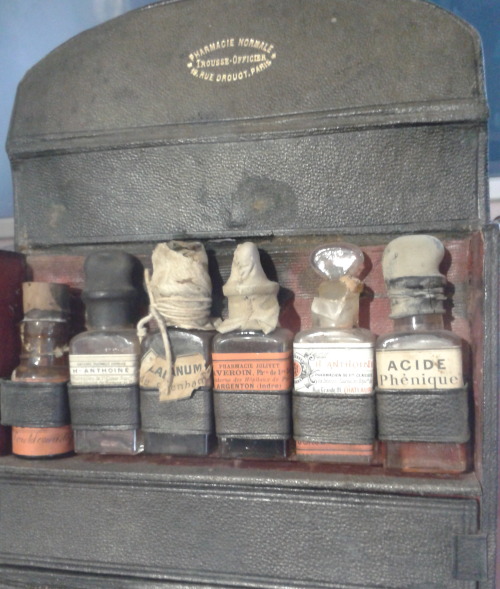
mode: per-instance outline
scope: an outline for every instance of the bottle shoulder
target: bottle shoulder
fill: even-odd
[[[375,342],[375,335],[370,331],[366,329],[357,327],[344,329],[332,327],[330,328],[313,328],[299,332],[295,337],[294,344],[337,344],[346,346],[364,344],[368,346],[373,346]]]
[[[226,333],[220,333],[215,336],[213,342],[213,351],[217,353],[232,353],[249,352],[258,353],[291,351],[293,339],[293,334],[289,329],[279,327],[267,334],[260,331],[249,330],[243,331],[237,330]]]
[[[169,327],[167,330],[169,341],[174,355],[189,355],[201,353],[206,356],[210,352],[212,340],[216,332],[213,330],[188,330],[180,328]],[[165,351],[162,336],[160,331],[155,329],[149,333],[142,341],[141,346],[142,354],[144,354],[151,348],[160,355],[164,355]]]
[[[135,328],[117,328],[119,329],[101,330],[89,330],[81,333],[73,337],[70,342],[70,354],[100,354],[123,353],[131,353],[138,354],[140,347]]]
[[[377,350],[389,350],[428,349],[461,348],[462,344],[461,338],[451,331],[445,330],[434,330],[430,331],[408,331],[394,332],[380,336],[377,340],[376,345]]]

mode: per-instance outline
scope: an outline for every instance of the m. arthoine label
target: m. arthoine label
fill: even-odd
[[[95,354],[81,354],[71,355],[69,356],[70,370],[70,376],[71,384],[84,386],[97,385],[128,385],[137,383],[139,374],[138,369],[138,357],[134,354],[109,354],[105,355]]]
[[[373,377],[374,367],[373,348],[368,345],[345,347],[341,348],[337,345],[319,344],[315,345],[307,344],[294,344],[294,388],[296,392],[308,393],[329,393],[333,395],[368,395],[373,394]]]
[[[462,359],[461,348],[405,350],[377,350],[376,355],[378,378],[378,385],[379,389],[398,390],[453,389],[463,387]]]

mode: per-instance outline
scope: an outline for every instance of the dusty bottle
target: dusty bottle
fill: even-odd
[[[239,245],[235,250],[230,277],[222,289],[228,300],[228,318],[216,328],[220,332],[213,340],[214,390],[216,429],[221,456],[239,458],[280,458],[287,456],[291,429],[292,343],[293,335],[289,330],[278,327],[279,306],[276,298],[280,285],[267,279],[260,262],[259,252],[255,244],[248,242]]]
[[[53,283],[29,282],[23,284],[23,300],[24,318],[20,326],[22,347],[19,366],[12,373],[12,381],[34,385],[53,384],[55,395],[66,395],[65,384],[69,379],[68,358],[68,347],[69,331],[67,321],[69,313],[69,290],[66,285]],[[70,455],[73,450],[73,436],[71,426],[67,424],[56,427],[12,427],[12,453],[18,456],[28,458],[56,458]]]
[[[210,316],[212,285],[208,270],[208,258],[202,243],[173,241],[157,245],[152,255],[153,273],[150,279],[146,271],[146,282],[150,299],[150,314],[139,323],[138,330],[141,337],[141,364],[140,375],[142,424],[146,454],[205,455],[211,452],[215,442],[213,418],[211,342],[215,333],[213,320]],[[142,326],[151,321],[151,331],[146,335]]]
[[[445,277],[438,271],[445,252],[443,244],[437,238],[425,235],[399,237],[388,244],[383,255],[383,271],[391,303],[391,317],[394,321],[394,332],[379,337],[376,346],[376,359],[378,379],[377,402],[380,438],[384,441],[384,466],[405,471],[440,472],[464,472],[468,466],[468,442],[469,437],[467,392],[463,376],[462,341],[457,335],[443,328]]]
[[[139,426],[139,410],[138,387],[140,345],[136,334],[135,323],[137,292],[132,283],[134,259],[131,255],[118,251],[103,251],[90,254],[85,261],[85,284],[83,295],[86,311],[86,330],[73,338],[70,343],[70,400],[75,439],[75,452],[80,453],[123,454],[135,454],[142,451],[142,443]]]
[[[356,277],[363,267],[364,255],[356,245],[344,243],[318,247],[311,256],[312,267],[325,280],[320,284],[318,296],[314,298],[311,309],[313,327],[297,334],[294,341],[294,385],[293,400],[294,432],[297,459],[346,463],[371,463],[374,452],[375,416],[374,401],[374,346],[375,338],[369,330],[358,327],[359,297],[364,284]]]

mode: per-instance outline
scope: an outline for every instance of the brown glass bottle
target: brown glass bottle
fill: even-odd
[[[385,467],[410,472],[460,473],[466,471],[469,465],[469,437],[467,393],[463,373],[462,340],[443,326],[444,276],[439,273],[439,266],[444,256],[444,247],[438,239],[425,235],[399,237],[388,244],[383,257],[383,270],[391,302],[391,316],[394,321],[394,331],[378,338],[376,345],[377,386],[379,433],[382,440],[382,455]]]
[[[19,365],[12,374],[12,381],[30,383],[65,383],[69,379],[68,356],[68,343],[69,335],[67,322],[68,306],[68,288],[61,284],[29,282],[23,284],[23,304],[25,315],[20,327],[22,347]],[[53,458],[67,456],[73,452],[73,436],[70,424],[58,427],[12,427],[12,452],[17,456],[28,458]]]

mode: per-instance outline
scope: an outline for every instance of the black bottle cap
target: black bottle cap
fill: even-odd
[[[137,292],[133,285],[133,274],[136,264],[135,258],[129,254],[119,251],[102,251],[90,254],[86,259],[84,264],[85,278],[85,287],[82,294],[86,307],[88,325],[95,327],[102,327],[127,325],[133,322],[134,308],[137,298]]]

